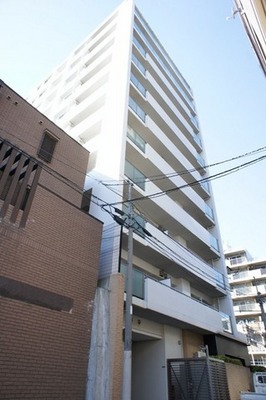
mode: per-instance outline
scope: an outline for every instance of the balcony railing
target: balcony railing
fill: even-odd
[[[259,313],[261,312],[259,304],[253,303],[248,304],[248,303],[246,304],[234,305],[234,312],[236,313],[240,312],[251,313],[256,312],[254,313]]]
[[[229,282],[231,282],[239,280],[254,280],[255,277],[257,279],[262,278],[266,278],[266,268],[261,268],[259,269],[247,271],[244,271],[233,273],[228,276],[229,278]]]
[[[257,296],[257,291],[261,293],[266,293],[266,285],[258,285],[257,287],[251,286],[253,287],[245,287],[245,286],[237,288],[233,288],[233,289],[231,292],[232,296],[234,297],[253,296]]]
[[[134,297],[145,301],[145,308],[151,309],[157,312],[189,323],[193,323],[197,326],[206,328],[206,324],[211,332],[212,331],[221,330],[225,332],[232,333],[230,317],[227,315],[218,311],[216,307],[212,306],[201,300],[194,298],[183,293],[172,287],[170,279],[160,281],[153,278],[149,277],[143,272],[133,268],[132,285],[132,292]],[[120,270],[123,274],[126,274],[127,265],[123,263]]]
[[[145,67],[140,61],[134,54],[133,52],[132,56],[132,60],[133,62],[142,73],[144,76],[146,73],[146,69]]]
[[[172,81],[183,97],[192,108],[194,110],[195,110],[195,106],[193,102],[192,96],[188,95],[186,90],[184,90],[167,65],[167,63],[163,60],[155,49],[150,42],[146,36],[137,24],[133,26],[140,36],[151,53],[156,59],[159,64],[164,70]],[[177,72],[176,66],[174,69],[176,74],[182,83],[183,83],[183,78],[181,74]],[[135,35],[133,40],[135,44],[139,43],[135,37]]]
[[[202,148],[202,143],[200,138],[198,134],[195,134],[193,137],[196,143]]]
[[[210,243],[211,247],[217,251],[218,253],[220,252],[218,239],[216,238],[211,234],[210,235]]]
[[[146,90],[144,86],[137,78],[133,73],[131,73],[131,77],[130,79],[133,84],[140,92],[145,98],[146,96]]]
[[[129,106],[143,122],[145,122],[146,116],[145,111],[137,104],[135,100],[133,100],[130,96],[129,101]]]
[[[212,332],[216,332],[219,331],[232,333],[231,326],[230,317],[224,313],[220,313],[216,308],[195,299],[163,283],[145,276],[145,291],[144,295],[146,303],[146,307],[160,314],[165,315],[180,321],[189,323],[195,326],[206,329]]]
[[[264,359],[252,360],[251,361],[251,365],[262,366],[266,367],[266,358],[262,358]]]
[[[190,118],[194,125],[199,129],[199,124],[196,116],[191,115]]]

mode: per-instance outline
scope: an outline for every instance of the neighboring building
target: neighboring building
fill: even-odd
[[[0,80],[0,310],[0,399],[30,399],[35,400],[46,399],[83,400],[85,396],[89,344],[91,333],[92,308],[97,282],[102,223],[81,210],[82,191],[88,160],[89,153],[46,117],[34,108]]]
[[[134,210],[133,224],[134,232],[133,255],[133,360],[132,399],[167,399],[166,359],[191,357],[203,346],[208,345],[210,354],[225,354],[241,359],[244,364],[248,357],[244,336],[237,331],[235,322],[213,198],[208,179],[205,157],[192,90],[132,1],[126,0],[30,95],[28,100],[91,152],[85,189],[93,189],[94,200],[89,211],[105,222],[99,279],[102,292],[96,302],[95,324],[94,351],[91,355],[89,382],[99,382],[91,385],[89,391],[96,387],[102,394],[90,394],[91,398],[104,398],[107,392],[115,399],[119,399],[122,383],[123,339],[122,335],[124,287],[121,273],[126,272],[128,255],[127,249],[129,201],[127,180],[134,184],[132,195]],[[125,220],[121,241],[120,236],[121,227],[112,219],[118,217]],[[92,360],[100,364],[96,369]],[[126,213],[121,216],[116,210]]]
[[[266,0],[235,0],[236,10],[239,14],[244,27],[248,37],[258,59],[262,69],[266,76]]]
[[[245,249],[239,249],[237,250],[229,250],[225,252],[229,280],[234,307],[234,311],[238,329],[247,336],[248,349],[252,365],[262,365],[266,367],[266,342],[265,340],[266,314],[264,314],[264,305],[266,298],[266,259],[260,260],[253,260],[249,254]]]

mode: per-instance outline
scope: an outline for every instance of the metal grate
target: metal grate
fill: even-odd
[[[37,161],[8,142],[0,138],[0,200],[3,200],[0,204],[0,219],[4,218],[9,213],[9,219],[11,223],[15,223],[20,216],[19,227],[25,227],[30,208],[35,192],[41,171],[41,167]],[[22,209],[22,213],[18,212]]]
[[[206,357],[207,358],[191,359],[170,359],[167,361],[168,371],[168,382],[169,400],[230,400],[227,380],[225,366],[223,362],[211,359]]]

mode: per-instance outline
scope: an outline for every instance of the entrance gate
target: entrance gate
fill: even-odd
[[[169,400],[230,400],[230,398],[224,362],[206,357],[207,358],[179,359],[171,359],[167,360],[168,376],[168,386]]]

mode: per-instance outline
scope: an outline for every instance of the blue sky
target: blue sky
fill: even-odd
[[[191,0],[187,1],[173,0],[136,0],[137,6],[169,54],[193,89],[203,139],[209,164],[226,159],[266,146],[265,124],[266,108],[266,82],[255,55],[250,45],[238,16],[234,19],[227,19],[231,14],[234,0]],[[7,84],[24,97],[58,65],[89,35],[92,30],[120,4],[119,0],[0,0],[1,23],[0,28],[0,78]],[[266,160],[213,182],[213,189],[217,212],[223,241],[233,248],[245,247],[256,258],[266,258],[265,234],[266,224],[266,187],[265,182]],[[210,169],[210,175],[231,167],[233,164],[224,164],[217,169]],[[238,160],[238,163],[249,161],[250,157]],[[264,151],[256,156],[265,155]]]

